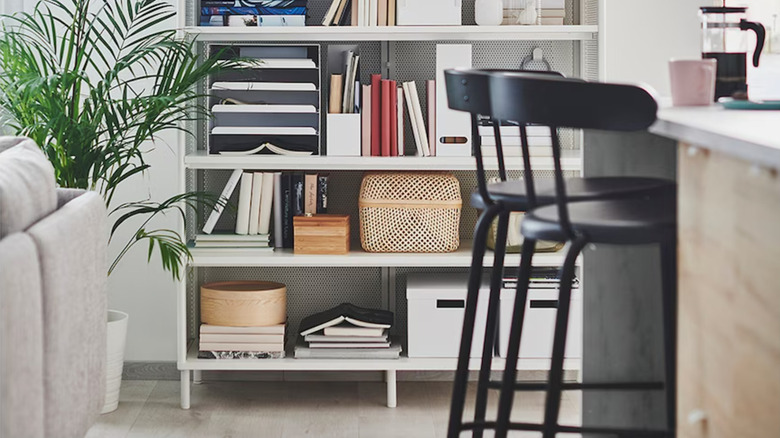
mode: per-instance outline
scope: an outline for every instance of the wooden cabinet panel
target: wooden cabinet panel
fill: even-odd
[[[776,171],[759,168],[723,155],[681,145],[679,153],[679,246],[680,266],[679,277],[678,416],[678,438],[757,438],[780,437],[780,180]]]

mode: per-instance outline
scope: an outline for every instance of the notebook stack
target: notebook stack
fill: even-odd
[[[203,324],[200,327],[199,352],[198,359],[256,359],[285,358],[284,346],[286,324],[260,327],[232,327]]]
[[[540,24],[545,25],[564,25],[565,15],[565,0],[541,0],[541,9]]]
[[[530,157],[552,157],[552,142],[550,128],[545,126],[528,126],[526,128]],[[505,157],[517,157],[522,156],[521,137],[520,130],[517,125],[503,124],[500,128],[501,136],[502,150]],[[478,127],[481,141],[481,150],[483,157],[494,157],[497,155],[496,142],[494,131],[494,126],[488,122],[481,122],[481,126]]]
[[[393,313],[388,311],[361,308],[348,303],[344,303],[331,309],[306,317],[301,321],[299,342],[295,349],[295,359],[396,359],[400,357],[401,348],[399,344],[390,340],[388,332],[393,322]]]
[[[237,26],[244,27],[249,26],[253,27],[262,26],[305,26],[307,7],[307,0],[237,0],[201,0],[201,26]]]
[[[554,268],[534,268],[531,276],[529,289],[551,289],[558,290],[560,285],[559,272],[558,268]],[[516,289],[518,278],[517,271],[507,270],[504,276],[502,287],[504,289]],[[579,280],[576,276],[571,286],[576,290],[579,286]]]

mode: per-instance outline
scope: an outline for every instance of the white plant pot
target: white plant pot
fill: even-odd
[[[107,337],[107,355],[106,378],[106,389],[104,405],[101,413],[105,414],[116,410],[118,406],[120,389],[122,378],[127,328],[129,315],[120,311],[108,310]]]

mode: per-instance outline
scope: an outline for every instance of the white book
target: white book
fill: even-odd
[[[551,133],[550,128],[546,126],[534,125],[526,127],[526,133],[528,137],[550,137]],[[507,137],[520,137],[520,130],[518,126],[510,126],[504,125],[500,127],[500,131],[502,138]],[[481,136],[494,136],[494,126],[479,126],[478,131]]]
[[[349,323],[359,327],[370,328],[381,328],[388,329],[392,326],[389,324],[382,324],[374,323],[363,321],[346,316],[345,321]]]
[[[549,137],[527,137],[529,147],[530,146],[552,146],[552,138],[548,136]],[[502,146],[507,147],[521,147],[521,137],[511,137],[502,135],[501,138]],[[481,146],[496,146],[496,138],[493,136],[481,136]]]
[[[203,351],[252,351],[275,352],[279,352],[284,351],[284,347],[283,343],[222,343],[200,342],[199,349]]]
[[[317,86],[308,82],[214,82],[211,86],[211,91],[223,91],[227,90],[232,91],[317,91]]]
[[[396,91],[397,91],[397,136],[398,152],[398,156],[405,156],[405,140],[404,135],[405,131],[404,120],[404,93],[402,87],[398,87]]]
[[[388,342],[388,337],[386,334],[382,336],[374,337],[337,336],[328,336],[321,334],[309,334],[304,337],[305,342],[317,342],[321,343],[330,342],[344,342],[355,343],[364,342],[368,343],[375,342]]]
[[[565,0],[541,0],[541,8],[544,9],[565,9]]]
[[[201,324],[200,329],[201,334],[211,333],[234,334],[285,334],[286,324],[281,324],[270,326],[235,327],[233,326],[221,326],[206,324]]]
[[[242,173],[242,169],[236,169],[231,175],[220,196],[220,203],[215,206],[208,218],[203,228],[203,233],[208,234],[212,233],[215,226],[224,209],[224,205],[232,195],[241,177]]]
[[[410,83],[405,81],[402,85],[407,106],[410,121],[417,151],[417,155],[421,157],[425,156],[424,151],[422,147],[422,143],[420,139],[420,133],[417,125],[416,118],[414,114],[414,106],[412,102],[412,94],[410,90]]]
[[[277,171],[274,175],[274,200],[273,204],[274,218],[274,245],[281,247],[283,238],[282,231],[283,227],[282,223],[283,213],[282,211],[283,207],[281,201],[282,197],[281,188],[281,179],[282,173]]]
[[[238,113],[257,113],[280,114],[300,114],[317,113],[316,107],[312,105],[292,105],[270,104],[216,104],[211,109],[213,113],[229,113],[233,114]]]
[[[221,241],[211,242],[207,241],[205,242],[195,242],[195,248],[206,248],[210,249],[219,248],[229,249],[240,248],[270,248],[270,241],[258,242],[247,241],[245,242],[229,242]]]
[[[238,334],[216,333],[204,333],[200,335],[199,343],[284,343],[284,334]]]
[[[436,148],[437,144],[436,131],[435,127],[436,125],[436,84],[435,80],[426,80],[427,104],[428,130],[428,140],[430,151],[432,156],[436,156]]]
[[[378,26],[378,0],[369,0],[369,17],[368,15],[369,21],[369,26]]]
[[[533,146],[529,148],[529,156],[534,157],[552,157],[552,147],[547,147]],[[502,150],[504,157],[518,157],[522,156],[522,148],[518,147],[514,147],[510,148],[503,148]],[[492,146],[482,146],[481,150],[483,157],[493,157],[497,156],[496,148]]]
[[[213,90],[251,91],[316,91],[317,89],[315,83],[302,83],[268,82],[214,82],[211,89]]]
[[[261,257],[274,252],[274,248],[270,246],[255,246],[239,248],[232,245],[230,246],[224,246],[205,248],[201,248],[195,247],[200,251],[208,251],[209,256],[230,257]]]
[[[243,173],[241,177],[239,200],[237,211],[236,226],[235,232],[238,234],[245,235],[249,233],[250,210],[253,180],[253,173]]]
[[[309,156],[313,154],[313,151],[295,151],[282,148],[271,143],[266,142],[253,149],[245,151],[220,151],[220,155],[234,156],[251,155],[259,153],[266,149],[276,155],[297,156]]]
[[[340,0],[333,0],[329,8],[324,16],[322,23],[323,26],[329,26],[333,24],[334,18],[341,2]]]
[[[256,59],[236,62],[235,60],[231,62],[237,63],[240,67],[262,69],[316,69],[316,65],[312,59],[306,58],[264,58],[260,59]]]
[[[262,174],[263,183],[262,186],[262,194],[260,208],[259,223],[258,225],[260,234],[268,234],[270,231],[271,217],[274,192],[274,173],[267,172]]]
[[[260,213],[261,196],[263,192],[263,174],[260,172],[254,172],[252,179],[252,190],[250,202],[250,212],[248,234],[257,236],[258,232]]]
[[[343,326],[332,326],[324,328],[324,334],[327,336],[380,336],[384,333],[384,329],[380,328],[353,327]]]
[[[348,342],[341,343],[331,342],[314,342],[309,344],[309,348],[390,348],[390,342],[375,342],[371,343],[363,342],[354,342],[356,343]]]
[[[317,135],[317,130],[313,127],[214,127],[211,132],[212,135],[295,135]]]
[[[424,156],[431,156],[430,150],[428,142],[427,131],[425,127],[424,119],[422,114],[422,110],[416,84],[413,80],[411,83],[410,90],[412,94],[412,102],[414,106],[414,112],[420,133],[420,137],[424,154]]]
[[[218,233],[208,234],[198,234],[195,238],[195,243],[208,242],[220,242],[224,243],[237,242],[268,242],[270,238],[269,234],[245,235],[239,235],[231,233],[219,232]]]

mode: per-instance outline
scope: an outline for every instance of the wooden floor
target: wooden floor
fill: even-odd
[[[123,383],[118,411],[101,416],[86,438],[155,437],[209,438],[274,437],[294,438],[301,437],[359,437],[363,438],[402,437],[445,437],[448,416],[451,386],[450,382],[398,382],[398,407],[393,409],[385,407],[385,385],[380,382],[206,382],[192,387],[192,410],[179,409],[179,383],[175,381],[127,381]],[[544,396],[538,393],[523,393],[516,397],[513,421],[537,421],[541,419]],[[580,405],[581,397],[578,392],[570,392],[562,401],[561,424],[579,424],[581,416]],[[492,396],[488,413],[495,413],[496,397]],[[537,437],[537,433],[518,433],[510,436]],[[469,403],[473,403],[473,389],[471,387]]]

